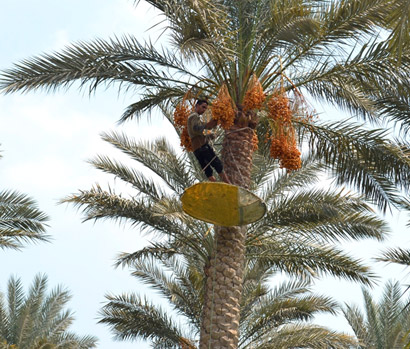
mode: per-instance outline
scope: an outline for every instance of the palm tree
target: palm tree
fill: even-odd
[[[0,248],[4,249],[7,248],[19,249],[23,247],[23,243],[30,241],[48,241],[49,237],[45,233],[46,223],[49,219],[46,214],[39,210],[35,201],[27,196],[16,191],[8,190],[2,190],[0,193]]]
[[[390,348],[408,348],[410,344],[410,339],[408,335],[410,332],[410,309],[408,306],[410,300],[404,301],[402,299],[403,292],[399,283],[390,281],[385,284],[383,296],[379,302],[374,301],[374,297],[367,290],[363,289],[363,294],[365,309],[364,315],[357,306],[351,305],[347,305],[343,311],[358,340],[359,344],[356,348],[360,349],[363,348],[381,349]]]
[[[47,295],[47,277],[42,275],[37,275],[34,279],[31,288],[25,296],[21,279],[10,278],[8,283],[7,292],[7,299],[5,303],[6,296],[0,292],[0,348],[30,349],[53,348],[92,348],[96,347],[97,338],[90,336],[86,336],[80,337],[68,330],[74,319],[71,311],[64,309],[71,297],[68,291],[58,286]]]
[[[281,157],[281,164],[292,169],[300,167],[296,144],[295,131],[312,156],[324,162],[337,183],[351,186],[381,209],[404,206],[400,190],[409,188],[409,148],[405,140],[389,140],[387,122],[398,124],[402,135],[406,135],[409,128],[409,14],[407,0],[346,0],[342,1],[264,0],[260,1],[234,0],[145,0],[163,15],[170,38],[170,49],[157,50],[151,43],[141,43],[131,36],[71,45],[61,52],[28,59],[3,72],[0,87],[6,93],[44,88],[50,90],[69,86],[76,80],[93,92],[100,84],[118,83],[121,88],[136,88],[140,93],[138,99],[125,110],[121,121],[136,117],[161,105],[174,106],[201,94],[213,97],[214,115],[226,129],[222,151],[225,171],[235,185],[250,188],[253,162],[255,120],[251,124],[240,122],[245,112],[258,113],[261,121],[258,132],[268,124],[266,131],[275,157]],[[218,279],[220,293],[215,293],[216,299],[229,292],[223,312],[230,314],[230,321],[214,322],[212,329],[203,327],[201,348],[206,348],[211,339],[213,347],[235,348],[238,342],[239,310],[245,251],[246,227],[216,228],[216,261],[236,273]],[[318,122],[311,119],[306,98],[325,101],[349,113],[365,126],[351,121]],[[210,307],[205,305],[203,323],[209,323]],[[278,110],[284,110],[287,118],[276,116]],[[253,100],[254,89],[260,94]]]
[[[103,138],[144,168],[138,169],[101,154],[90,162],[97,168],[118,178],[130,188],[130,196],[125,197],[116,193],[114,189],[104,190],[98,184],[89,190],[84,190],[65,199],[83,209],[86,220],[112,219],[122,222],[126,221],[148,232],[154,233],[158,240],[145,248],[122,256],[118,260],[118,265],[130,266],[135,270],[134,274],[160,291],[189,322],[191,331],[186,333],[172,322],[161,309],[155,308],[136,295],[109,296],[110,304],[104,308],[104,322],[111,325],[117,337],[124,340],[138,337],[151,339],[156,342],[177,344],[180,338],[187,338],[192,342],[200,328],[203,307],[209,304],[211,308],[210,321],[217,322],[217,299],[214,293],[206,294],[206,284],[215,291],[219,286],[216,281],[215,272],[226,272],[222,263],[214,269],[216,238],[209,224],[194,219],[183,213],[179,197],[187,187],[204,175],[186,153],[177,153],[165,139],[159,139],[153,142],[137,142],[119,133],[105,133]],[[278,323],[272,328],[257,321],[255,310],[259,301],[276,298],[275,292],[268,292],[266,284],[267,278],[280,272],[306,280],[325,274],[370,284],[373,274],[360,261],[354,260],[337,247],[337,242],[349,239],[373,238],[382,239],[386,226],[361,199],[347,193],[318,189],[314,186],[320,179],[321,164],[307,158],[302,169],[289,175],[279,172],[277,162],[259,160],[263,166],[253,173],[255,188],[267,204],[268,211],[263,219],[249,226],[246,241],[246,265],[241,308],[242,346],[263,334],[276,339],[272,332],[277,330]],[[164,277],[163,271],[155,265],[152,258],[156,258],[163,267],[174,271],[175,277]],[[309,329],[318,336],[316,340],[330,334],[309,325]],[[300,338],[305,334],[303,326],[299,324],[293,329],[298,331]],[[189,265],[189,270],[184,270],[183,265]]]

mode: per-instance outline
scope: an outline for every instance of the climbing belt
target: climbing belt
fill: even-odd
[[[235,165],[237,171],[242,179],[243,179],[243,176],[236,162],[232,152],[230,148],[228,148],[230,153],[231,158],[234,160],[233,162]],[[230,134],[232,133],[241,131],[247,129],[254,130],[249,127],[243,127],[245,128],[241,128],[234,130],[230,131],[226,131],[226,134]],[[217,156],[216,154],[212,159],[203,169],[204,172],[207,167],[208,167]],[[212,147],[214,147],[214,145],[222,145],[222,143],[213,143],[211,140],[210,142]],[[244,141],[250,144],[252,143],[246,140]]]

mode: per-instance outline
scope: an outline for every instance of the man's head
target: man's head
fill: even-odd
[[[208,102],[206,100],[200,99],[196,101],[195,110],[199,115],[201,115],[206,111],[208,106]]]

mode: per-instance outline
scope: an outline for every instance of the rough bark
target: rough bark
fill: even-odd
[[[246,227],[221,227],[215,226],[216,245],[215,254],[211,259],[205,289],[200,340],[200,349],[234,349],[238,347],[239,335],[240,307],[245,256]],[[233,184],[247,188],[249,188],[252,163],[252,156],[253,148],[252,143],[253,129],[234,127],[227,132],[223,143],[222,156],[225,171]]]

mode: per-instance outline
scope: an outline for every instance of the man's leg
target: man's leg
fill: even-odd
[[[202,147],[193,152],[198,161],[207,178],[211,181],[215,183],[216,179],[213,175],[213,172],[210,163],[209,155],[206,148]]]
[[[231,183],[228,177],[224,171],[223,170],[223,165],[221,161],[214,151],[211,147],[209,147],[210,161],[211,166],[217,171],[221,180],[226,183],[231,184]]]

